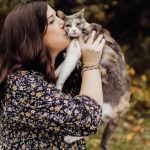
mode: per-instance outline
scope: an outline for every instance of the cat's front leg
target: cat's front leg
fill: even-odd
[[[68,56],[70,57],[66,57],[66,59],[64,61],[60,70],[61,70],[57,81],[56,86],[58,89],[62,90],[62,88],[66,80],[74,69],[77,63],[78,59],[78,57],[76,56]]]
[[[64,63],[64,60],[57,68],[54,72],[56,78],[58,78],[59,75],[61,71],[62,67]]]
[[[61,66],[56,72],[56,74],[59,74],[58,80],[57,81],[56,86],[58,89],[62,90],[62,88],[66,80],[74,69],[77,63],[81,56],[81,53],[80,46],[77,39],[73,39],[70,44],[68,48],[67,49],[66,53],[66,57]]]

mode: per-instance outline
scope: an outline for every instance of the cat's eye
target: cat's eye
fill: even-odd
[[[75,24],[78,26],[79,26],[82,24],[80,23]]]
[[[71,24],[67,24],[64,26],[68,27],[71,27]]]

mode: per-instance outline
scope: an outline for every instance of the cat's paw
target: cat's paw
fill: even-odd
[[[113,109],[111,105],[112,104],[107,103],[103,103],[102,108],[102,121],[106,123],[110,120],[112,113]]]
[[[79,137],[69,136],[70,135],[66,136],[65,135],[64,140],[65,142],[69,143],[76,142],[74,141],[79,140],[83,138],[84,137]]]
[[[63,85],[63,84],[56,83],[56,88],[62,91]]]

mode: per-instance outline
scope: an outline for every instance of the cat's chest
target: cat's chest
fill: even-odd
[[[70,56],[75,56],[79,58],[81,57],[81,49],[79,43],[77,39],[73,39],[70,44],[68,48],[67,47],[66,56],[70,55],[68,56],[72,55]]]

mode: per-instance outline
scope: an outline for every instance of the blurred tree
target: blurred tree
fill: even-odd
[[[125,54],[127,62],[131,66],[135,69],[137,74],[141,74],[146,73],[149,77],[150,67],[150,50],[149,52],[150,44],[150,20],[149,22],[150,14],[149,8],[150,4],[150,0],[62,0],[64,1],[56,0],[48,0],[50,4],[56,9],[60,9],[66,13],[66,14],[70,14],[78,11],[84,7],[86,9],[85,14],[85,18],[90,22],[94,22],[102,24],[106,28],[110,31],[112,35],[121,45]],[[27,1],[25,0],[0,0],[0,31],[5,17],[8,13],[15,5],[21,1]]]

